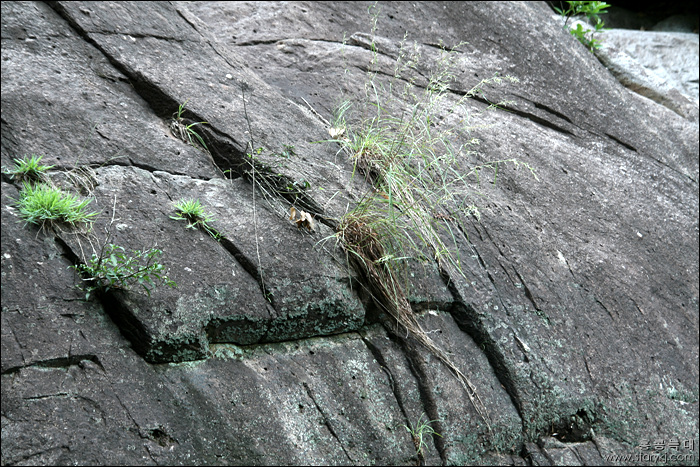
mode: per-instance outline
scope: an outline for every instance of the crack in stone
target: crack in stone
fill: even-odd
[[[132,32],[119,32],[111,30],[85,30],[85,34],[98,34],[106,36],[120,36],[129,38],[140,39],[151,38],[159,40],[170,41],[181,43],[198,43],[198,41],[191,40],[191,39],[163,36],[155,34],[148,34]]]
[[[72,396],[72,394],[65,392],[60,392],[62,393],[48,394],[40,395],[38,396],[24,397],[21,399],[28,401],[32,401],[48,399],[57,398],[67,398],[71,396]]]
[[[168,170],[161,168],[157,168],[143,163],[135,162],[130,158],[128,158],[128,163],[108,162],[100,164],[86,164],[77,166],[77,168],[84,167],[88,167],[92,169],[99,169],[105,167],[134,167],[151,173],[158,172],[163,172],[175,176],[183,176],[195,180],[214,180],[211,178],[197,177],[193,177],[187,173]],[[56,165],[53,171],[67,172],[71,172],[76,169],[76,166],[72,167]]]
[[[501,105],[502,109],[561,133],[575,137],[576,135],[572,132],[543,118],[528,112],[522,111],[506,105]],[[373,51],[369,43],[358,39],[359,38],[364,39],[363,35],[354,34],[351,38],[353,43],[343,43],[343,45],[351,47],[354,46],[366,50],[368,50],[393,60],[396,59],[393,55],[383,52],[377,48]],[[558,112],[543,104],[532,102],[536,107],[560,118],[573,125],[573,122],[565,115]],[[281,39],[261,40],[233,44],[236,46],[248,46],[273,44],[283,40],[288,40],[288,38]],[[365,72],[373,71],[377,74],[392,78],[396,78],[393,74],[385,72],[381,70],[370,70],[370,68],[365,66],[357,65],[357,68]],[[486,105],[492,105],[492,103],[486,99],[478,96],[467,96],[471,99]],[[403,77],[398,77],[399,80],[415,86],[420,89],[428,88]],[[448,91],[459,96],[466,96],[467,92],[450,88]],[[341,44],[337,41],[314,39],[303,39],[305,40]],[[430,43],[423,43],[424,46],[443,49],[445,48]],[[417,70],[413,71],[427,81],[429,81],[424,74]]]
[[[499,105],[500,108],[521,117],[566,135],[577,137],[577,135],[561,126],[555,124],[548,120],[528,112],[506,105]],[[484,98],[477,96],[470,96],[471,99],[489,106],[494,104],[493,103]],[[466,92],[456,91],[451,91],[461,95],[466,95]]]
[[[416,380],[422,405],[425,412],[429,420],[433,420],[434,426],[434,432],[442,436],[431,436],[434,445],[444,465],[447,465],[448,454],[447,450],[448,448],[442,435],[445,431],[442,424],[437,402],[433,389],[434,385],[429,384],[430,377],[427,363],[423,357],[422,352],[416,348],[416,344],[410,341],[410,338],[400,334],[401,333],[391,331],[392,327],[390,323],[384,323],[385,327],[390,333],[399,343],[409,363],[409,367]],[[421,466],[424,462],[424,454],[416,452]],[[411,426],[410,420],[408,425]]]
[[[307,382],[303,381],[302,384],[306,391],[308,396],[313,402],[316,408],[323,418],[325,424],[328,428],[331,434],[335,439],[345,454],[349,462],[352,464],[355,463],[345,448],[343,443],[338,436],[333,427],[331,423],[331,420],[319,404],[314,396],[312,391]]]
[[[608,133],[604,133],[607,137],[626,148],[635,152],[638,152],[636,148],[631,145]],[[657,160],[657,162],[662,162]]]
[[[618,314],[617,320],[615,317],[609,309],[596,297],[595,300],[597,304],[598,304],[608,313],[612,320],[614,322],[620,319]]]
[[[116,59],[114,55],[109,53],[100,43],[89,35],[90,33],[79,25],[59,3],[51,4],[54,9],[68,24],[75,32],[77,36],[81,38],[94,47],[106,58],[109,63],[128,79],[134,90],[154,112],[159,117],[165,120],[170,119],[173,109],[177,109],[180,104],[166,92],[157,85],[153,83],[140,73],[130,69],[123,63]],[[215,141],[210,150],[214,164],[219,170],[230,161],[224,154],[232,151],[237,154],[238,158],[242,158],[242,152],[236,149],[235,144],[219,141],[224,133],[213,128],[201,127],[202,134],[212,139],[210,131],[215,132],[219,137]],[[196,121],[204,121],[201,117],[186,108],[185,114]],[[218,51],[203,36],[203,42],[207,43],[219,55]],[[158,170],[145,166],[144,170]]]
[[[8,368],[2,372],[2,375],[11,374],[18,372],[23,369],[36,368],[46,369],[51,368],[68,368],[72,366],[76,366],[83,367],[82,362],[86,360],[91,361],[100,367],[104,372],[104,368],[98,356],[93,354],[80,354],[76,355],[70,355],[67,357],[59,357],[51,359],[41,360],[27,364]]]
[[[286,40],[284,39],[271,39],[267,40],[252,40],[244,42],[239,43],[235,43],[232,45],[239,46],[248,46],[267,45],[274,44],[280,41],[281,40]]]
[[[517,270],[515,271],[519,279],[521,284],[522,284],[525,295],[532,304],[536,312],[541,312],[541,309],[537,304],[535,300],[533,295],[530,290],[527,286],[521,274]]]
[[[154,113],[162,118],[170,118],[165,108],[175,108],[179,105],[175,100],[159,87],[140,74],[132,71],[108,52],[94,39],[89,36],[89,32],[80,26],[65,10],[59,3],[53,7],[61,17],[76,31],[77,35],[98,49],[114,67],[130,80],[136,93],[150,106]],[[210,126],[200,128],[203,137],[207,136],[213,165],[223,174],[222,166],[240,166],[244,159],[243,153],[236,149],[236,145],[222,139],[227,140],[231,137]],[[251,260],[247,258],[235,244],[223,236],[220,243],[259,284],[264,297],[272,303],[274,309],[274,298],[264,285],[262,274]],[[136,164],[129,158],[130,165],[140,168],[149,172],[163,171],[144,164]],[[200,122],[204,119],[187,108],[186,116]],[[203,35],[203,39],[218,55],[222,56]],[[144,338],[148,337],[141,332],[136,332],[134,336],[138,335]],[[223,154],[234,154],[234,160]],[[137,331],[140,326],[129,326]],[[197,30],[191,22],[185,18],[192,27]],[[127,323],[122,318],[120,322]],[[122,306],[118,309],[127,309]]]
[[[239,248],[230,240],[222,234],[219,242],[224,249],[236,260],[249,275],[255,279],[259,286],[263,296],[272,306],[276,311],[275,302],[275,298],[271,291],[266,286],[264,282],[264,275],[262,269],[257,266],[255,261],[247,257],[243,251]]]
[[[517,389],[516,378],[509,366],[503,350],[490,334],[479,317],[479,313],[463,298],[450,278],[446,271],[441,271],[441,276],[453,298],[453,307],[449,312],[453,317],[459,328],[469,335],[483,351],[496,376],[508,395],[520,418],[523,429],[525,429],[525,423],[523,415],[523,403]],[[487,274],[497,294],[497,289],[492,277],[486,269],[486,265],[475,247],[470,244],[472,249],[477,256],[479,263]],[[459,224],[459,230],[465,238],[469,238]],[[499,302],[505,308],[501,299],[497,297]]]
[[[126,414],[132,422],[136,429],[142,439],[152,439],[148,435],[143,433],[141,428],[119,396],[117,391],[114,391],[114,395]],[[146,450],[153,461],[157,464],[150,450],[148,445],[144,445],[145,450]]]
[[[27,360],[25,356],[24,357],[23,347],[20,342],[12,326],[9,326],[14,339],[18,349],[19,349],[20,355],[22,362],[26,362]],[[7,370],[1,373],[2,375],[10,373],[10,369],[7,369]],[[23,365],[16,367],[12,367],[20,369],[27,365]],[[3,312],[5,311],[4,309]]]
[[[94,294],[103,309],[116,325],[119,329],[121,334],[131,342],[134,349],[141,355],[146,355],[151,339],[143,325],[133,313],[131,309],[124,303],[116,289],[113,289],[107,292]],[[66,257],[73,265],[77,265],[81,263],[80,258],[64,240],[60,236],[56,236],[55,241],[63,251],[62,256]],[[94,362],[104,369],[98,359]]]
[[[652,156],[650,153],[646,152],[643,154],[648,157],[655,162],[662,166],[683,177],[684,181],[686,178],[696,185],[697,181],[690,175],[683,172],[661,160]],[[604,136],[609,138],[627,149],[639,154],[639,151],[633,146],[608,133],[604,133]],[[592,133],[597,136],[602,138],[602,135],[596,133]]]
[[[532,103],[536,106],[535,107],[543,110],[564,120],[573,125],[575,124],[565,115],[543,104],[536,102]]]
[[[52,452],[58,451],[67,452],[71,452],[71,447],[67,445],[61,445],[41,450],[37,452],[25,455],[12,459],[7,459],[3,458],[3,463],[7,463],[4,465],[21,465],[34,458],[41,456],[45,456],[50,457]],[[40,459],[37,463],[37,465],[42,465],[46,463],[46,459]]]
[[[410,424],[408,413],[404,401],[404,397],[400,387],[396,384],[395,379],[380,349],[364,336],[361,336],[362,340],[380,367],[386,374],[392,389],[392,391],[399,407],[407,423]]]

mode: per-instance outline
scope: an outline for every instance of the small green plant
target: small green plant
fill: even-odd
[[[296,155],[295,149],[294,145],[287,144],[283,144],[284,151],[283,149],[282,155],[288,158]]]
[[[211,215],[204,211],[204,209],[201,205],[199,200],[179,200],[174,206],[176,212],[176,216],[170,216],[171,219],[178,220],[186,220],[188,223],[187,228],[193,228],[191,229],[201,228],[214,238],[218,240],[223,236],[214,228],[208,224],[216,220]]]
[[[604,9],[610,7],[609,3],[597,1],[567,1],[568,9],[553,7],[557,13],[566,18],[564,27],[585,46],[592,51],[600,47],[600,40],[593,38],[596,33],[604,30],[604,23],[598,15],[608,13]],[[581,23],[577,23],[576,28],[569,27],[568,23],[571,18],[580,15],[585,15],[594,29],[589,31],[583,27]]]
[[[34,185],[25,181],[17,202],[20,217],[28,223],[36,224],[42,226],[64,223],[73,226],[83,223],[90,223],[99,212],[88,212],[87,207],[91,200],[87,199],[81,200],[77,197],[52,186],[42,183]]]
[[[124,248],[110,243],[103,246],[99,254],[93,254],[88,263],[69,266],[82,274],[84,283],[82,287],[86,293],[86,301],[95,292],[106,292],[114,288],[129,290],[131,283],[141,285],[149,296],[151,289],[159,283],[173,288],[177,285],[165,275],[165,267],[155,260],[163,253],[160,249],[152,248],[145,250],[133,250],[133,256],[127,256]]]
[[[422,421],[423,415],[422,413],[415,426],[404,426],[411,435],[418,455],[420,458],[424,458],[426,448],[428,447],[424,437],[428,437],[437,436],[442,437],[440,433],[435,432],[431,424],[437,420]]]
[[[173,135],[188,144],[196,148],[203,148],[208,153],[209,151],[203,139],[193,128],[195,125],[208,124],[208,122],[195,122],[188,125],[184,124],[184,119],[182,115],[187,102],[186,100],[184,103],[180,104],[177,112],[173,114],[173,119],[170,125],[170,128]]]
[[[21,181],[27,180],[33,182],[37,182],[42,179],[46,171],[54,167],[55,166],[50,166],[40,165],[40,162],[43,156],[32,155],[29,159],[26,156],[21,159],[14,159],[15,167],[4,171],[4,173],[10,175],[11,178],[20,180]]]
[[[274,155],[281,158],[286,159],[288,159],[296,155],[295,149],[294,145],[287,144],[283,144],[283,149],[281,153],[277,154],[272,154]]]

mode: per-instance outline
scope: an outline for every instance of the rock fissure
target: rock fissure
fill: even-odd
[[[284,200],[291,206],[299,207],[311,214],[319,217],[319,220],[324,219],[328,222],[323,215],[325,210],[311,197],[306,193],[306,189],[290,178],[280,173],[276,173],[272,168],[263,163],[259,163],[255,161],[246,161],[243,166],[248,168],[242,170],[241,175],[265,197],[269,198],[273,196],[280,200]]]
[[[483,324],[483,320],[475,309],[466,303],[457,289],[448,285],[455,298],[454,306],[449,312],[454,318],[459,328],[471,337],[475,341],[486,357],[496,377],[507,393],[521,420],[524,420],[523,402],[517,384],[517,379],[501,347],[494,339]]]
[[[460,329],[472,338],[485,355],[498,380],[506,391],[524,426],[523,405],[517,386],[516,379],[512,367],[508,364],[507,359],[501,348],[491,335],[480,313],[468,303],[447,272],[443,270],[440,275],[453,298],[453,306],[447,311],[452,315]],[[492,286],[497,287],[492,277],[487,270],[486,264],[476,248],[470,244],[471,250],[476,254],[482,271],[486,272]],[[499,299],[501,306],[505,307],[504,303]],[[469,238],[464,232],[464,238]],[[459,230],[463,231],[460,225]]]
[[[380,349],[364,336],[361,338],[384,372],[386,374],[395,398],[400,409],[407,422],[409,421],[409,419],[404,402],[404,396],[400,387],[396,384],[395,379]]]
[[[52,6],[57,13],[65,20],[76,33],[80,37],[97,49],[113,66],[127,78],[135,91],[151,108],[159,117],[165,119],[167,123],[172,117],[173,113],[181,103],[172,97],[155,83],[151,82],[142,74],[134,70],[118,59],[111,53],[98,41],[91,37],[89,32],[82,28],[80,24],[76,21],[72,17],[59,2],[55,2]],[[217,145],[210,142],[211,148],[210,153],[213,158],[213,163],[222,171],[221,167],[226,166],[229,159],[223,155],[232,151],[236,146],[216,138]],[[198,122],[204,120],[187,108],[184,115]],[[135,163],[130,159],[130,164],[151,171],[164,169]],[[199,126],[198,130],[203,132],[205,136],[211,132]],[[239,154],[238,159],[242,159],[242,154]],[[217,134],[221,134],[214,129]]]
[[[542,104],[538,102],[533,102],[536,108],[541,109],[559,118],[564,120],[570,124],[575,126],[575,125],[571,119],[565,115],[557,111],[546,105]]]
[[[114,395],[120,406],[131,422],[136,430],[140,438],[144,439],[148,439],[152,441],[157,442],[162,446],[166,446],[168,444],[161,444],[161,439],[172,440],[167,434],[161,431],[162,435],[157,439],[153,434],[154,430],[147,430],[145,434],[142,429],[133,416],[128,408],[119,396],[115,391]],[[145,449],[152,461],[157,464],[156,460],[154,458],[149,445],[145,444]]]
[[[610,309],[601,302],[600,299],[596,298],[595,297],[595,301],[601,308],[605,310],[610,317],[613,322],[619,320],[619,316],[614,316]]]
[[[141,349],[147,347],[148,334],[138,319],[133,314],[128,305],[121,300],[121,295],[115,288],[109,291],[96,293],[96,296],[103,308],[112,319],[126,337],[131,341],[135,348]],[[56,235],[55,240],[56,244],[62,249],[62,254],[72,265],[76,266],[83,263],[80,257],[60,235]],[[79,281],[81,276],[76,274]]]
[[[44,394],[36,396],[29,397],[25,397],[24,400],[31,401],[43,400],[47,399],[60,398],[69,398],[74,396],[70,393],[64,392],[60,393],[50,394]]]
[[[91,37],[89,32],[82,28],[80,24],[73,19],[59,3],[55,2],[53,6],[55,11],[74,29],[79,36],[94,47],[120,72],[126,76],[133,88],[144,101],[149,105],[156,115],[169,121],[175,111],[181,103],[172,97],[157,84],[151,81],[141,73],[134,70],[111,53],[98,41]],[[221,168],[230,165],[230,158],[224,154],[237,153],[236,157],[239,161],[243,159],[243,152],[238,149],[238,145],[232,144],[228,141],[222,141],[225,135],[214,128],[210,130],[201,126],[196,129],[207,137],[210,132],[215,132],[218,138],[209,138],[211,147],[209,151],[214,160],[215,165],[223,172]],[[190,109],[186,109],[183,116],[194,122],[199,122],[205,120]],[[154,168],[145,168],[150,171],[157,170]],[[134,165],[133,161],[129,161]]]
[[[638,152],[636,148],[631,145],[608,133],[605,133],[605,136],[611,139],[625,148],[635,152]],[[662,161],[658,161],[656,162],[660,162]]]
[[[275,299],[274,295],[265,284],[265,273],[259,268],[256,260],[247,257],[235,243],[224,236],[219,239],[219,242],[224,249],[238,262],[249,275],[256,280],[260,288],[262,295],[269,301],[273,308],[275,308]]]
[[[89,360],[96,364],[102,369],[102,365],[97,355],[82,354],[84,355],[71,355],[68,357],[58,357],[53,359],[33,361],[28,364],[20,366],[10,367],[2,371],[3,375],[15,373],[21,370],[31,368],[66,368],[74,366],[82,366],[82,362],[85,360]]]
[[[81,169],[85,167],[92,169],[98,169],[106,167],[135,167],[150,173],[157,172],[165,172],[172,175],[183,176],[190,176],[189,174],[176,171],[170,171],[155,167],[147,164],[143,164],[137,161],[133,161],[131,158],[127,157],[129,163],[109,162],[99,164],[95,163],[74,166],[54,165],[50,173],[59,173],[63,175],[71,173],[77,169]],[[203,179],[198,177],[195,179]]]
[[[517,387],[516,378],[500,345],[492,337],[479,312],[468,303],[468,299],[464,297],[446,271],[442,271],[441,276],[446,286],[453,297],[453,305],[449,311],[454,318],[458,326],[473,339],[485,354],[497,378],[509,396],[511,401],[516,409],[523,425],[525,428],[523,403]],[[497,285],[488,270],[487,265],[475,246],[470,243],[470,248],[477,257],[481,270],[485,272],[494,290],[498,290]],[[460,223],[457,228],[467,240],[469,236],[463,231]],[[499,304],[505,308],[503,301],[498,297]],[[538,309],[533,299],[530,299],[537,312]],[[516,268],[516,272],[522,281],[522,278]],[[489,240],[494,244],[493,240],[489,235]]]
[[[252,40],[244,42],[237,42],[236,41],[235,46],[245,47],[263,45],[268,45],[275,44],[285,39],[267,39],[265,40]]]
[[[571,131],[546,119],[529,112],[521,110],[509,105],[498,105],[498,107],[506,111],[550,129],[568,136],[577,137],[577,135]],[[494,104],[494,103],[480,96],[470,96],[470,98],[476,101],[489,106]],[[459,91],[452,91],[457,93],[465,96],[466,93]]]
[[[537,303],[533,295],[521,274],[516,269],[516,274],[517,274],[524,291],[525,295],[532,305],[535,312],[542,312],[541,307]]]
[[[322,416],[324,425],[326,426],[340,448],[341,448],[347,459],[351,463],[353,463],[353,459],[348,452],[343,442],[339,437],[334,428],[330,418],[327,415],[322,407],[318,402],[311,389],[307,382],[303,381],[302,384],[306,392],[308,397],[312,400],[318,413]]]
[[[418,349],[423,349],[422,345],[411,341],[412,337],[409,335],[404,336],[399,332],[392,331],[393,326],[388,323],[384,325],[393,338],[397,341],[404,352],[409,363],[409,367],[415,378],[419,390],[420,398],[423,408],[429,420],[433,420],[435,433],[442,434],[444,430],[436,399],[435,388],[436,382],[431,379],[428,367],[428,363],[425,359],[422,351]],[[448,455],[443,436],[431,436],[432,440],[444,464]],[[418,451],[419,462],[424,462],[424,458]],[[418,428],[412,424],[418,422],[409,421],[409,425]]]

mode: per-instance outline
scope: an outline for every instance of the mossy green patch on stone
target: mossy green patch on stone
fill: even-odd
[[[151,343],[144,356],[147,361],[155,363],[181,362],[207,358],[209,351],[208,342],[202,332],[199,336],[167,337],[161,339],[155,343]]]
[[[607,400],[601,404],[601,429],[612,438],[632,447],[638,446],[642,440],[658,437],[670,438],[697,439],[698,433],[697,402],[690,403],[668,397],[668,394],[661,381],[661,390],[656,391],[657,385],[661,378],[650,376],[650,386],[645,390],[632,386],[625,382],[616,387],[619,397]],[[675,383],[684,391],[693,392],[684,389],[679,382]]]
[[[304,301],[300,296],[299,301],[292,310],[270,322],[265,339],[269,341],[286,340],[311,336],[319,336],[354,331],[360,328],[364,322],[364,310],[357,300],[347,301],[337,297],[328,297],[312,302]]]
[[[248,315],[241,314],[230,316],[212,317],[207,326],[207,331],[210,343],[231,343],[243,345],[258,343],[268,330],[266,319],[252,317]]]

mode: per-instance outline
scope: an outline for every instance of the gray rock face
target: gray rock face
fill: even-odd
[[[631,92],[555,21],[544,3],[381,3],[374,42],[368,4],[297,2],[128,3],[124,2],[2,2],[2,166],[28,154],[43,154],[52,182],[92,199],[91,208],[102,210],[91,237],[22,225],[15,202],[22,184],[2,175],[2,464],[18,464],[487,464],[591,465],[631,463],[613,456],[676,453],[678,463],[698,463],[698,119]],[[490,431],[449,369],[384,315],[332,236],[340,219],[370,187],[335,143],[326,143],[332,111],[345,98],[362,98],[372,57],[379,81],[392,77],[403,34],[423,55],[415,77],[421,87],[440,58],[440,44],[460,44],[448,102],[456,102],[481,80],[510,73],[521,80],[464,99],[474,130],[456,138],[481,140],[477,153],[459,161],[465,173],[476,163],[515,158],[534,167],[538,178],[502,164],[496,178],[473,183],[481,218],[450,219],[464,274],[413,264],[409,300],[422,328],[474,385],[489,414]],[[177,288],[114,290],[86,302],[71,265],[84,260],[108,237],[129,251],[157,246]],[[213,218],[220,240],[171,218],[180,199],[198,199]],[[174,112],[186,101],[183,123],[208,122],[196,126],[209,151],[186,144],[169,131]],[[291,204],[315,217],[314,229],[300,228],[288,217]],[[428,419],[439,436],[420,435],[417,424]],[[504,102],[504,110],[485,112],[490,102]]]
[[[602,47],[595,52],[601,61],[624,86],[669,108],[685,118],[695,121],[698,119],[698,84],[700,64],[698,34],[674,32],[656,32],[621,30],[617,29],[600,33]]]

